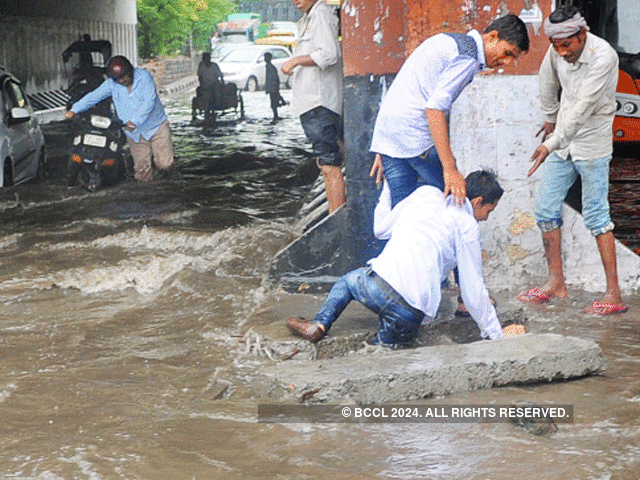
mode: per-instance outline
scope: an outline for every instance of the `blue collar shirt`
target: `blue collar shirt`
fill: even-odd
[[[141,136],[148,141],[168,118],[158,97],[155,83],[150,73],[140,68],[135,68],[132,88],[130,92],[127,87],[122,85],[110,78],[105,81],[96,89],[86,95],[73,105],[71,109],[74,113],[80,113],[90,108],[104,99],[111,97],[118,117],[125,124],[130,121],[136,125],[136,129],[132,132],[125,131],[126,135],[138,144]]]

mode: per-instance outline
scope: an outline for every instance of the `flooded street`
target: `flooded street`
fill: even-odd
[[[224,120],[212,129],[191,125],[190,96],[167,102],[176,150],[176,167],[170,179],[143,185],[130,181],[92,193],[66,186],[64,171],[64,123],[47,127],[52,163],[47,181],[0,190],[0,302],[0,479],[88,479],[432,479],[639,479],[640,459],[640,298],[626,298],[630,313],[604,318],[581,314],[593,298],[585,292],[571,291],[571,298],[545,306],[527,306],[528,326],[533,333],[556,333],[594,340],[601,345],[608,364],[604,375],[567,382],[476,391],[420,401],[436,405],[509,404],[514,401],[574,405],[574,423],[561,425],[554,435],[541,438],[510,424],[274,424],[256,423],[259,401],[251,387],[261,367],[275,361],[246,350],[242,337],[252,316],[266,306],[291,298],[287,293],[264,289],[262,279],[273,256],[294,238],[294,217],[316,175],[303,131],[286,106],[280,110],[284,119],[273,126],[265,92],[243,93],[247,118],[241,121]],[[517,309],[517,285],[492,292],[502,309]],[[308,296],[315,306],[323,296]]]

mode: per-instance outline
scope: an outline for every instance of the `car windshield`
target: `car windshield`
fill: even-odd
[[[232,62],[245,63],[254,62],[258,54],[261,50],[260,49],[246,48],[240,48],[233,50],[225,56],[222,60],[224,62]]]

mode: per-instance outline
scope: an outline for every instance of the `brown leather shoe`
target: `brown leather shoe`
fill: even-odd
[[[299,317],[291,317],[287,322],[287,326],[293,334],[315,343],[325,336],[325,332],[320,323],[309,321]]]

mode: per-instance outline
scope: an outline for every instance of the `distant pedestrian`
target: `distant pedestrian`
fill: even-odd
[[[280,119],[278,115],[278,108],[284,101],[280,94],[280,79],[276,67],[271,63],[272,59],[272,54],[268,52],[263,55],[266,63],[266,70],[265,91],[270,97],[271,108],[273,112],[273,123]]]
[[[211,55],[207,52],[202,53],[202,59],[198,66],[197,74],[199,81],[199,93],[204,100],[204,109],[205,119],[213,117],[216,108],[220,108],[222,100],[222,90],[224,83],[223,75],[217,63],[211,61]]]

